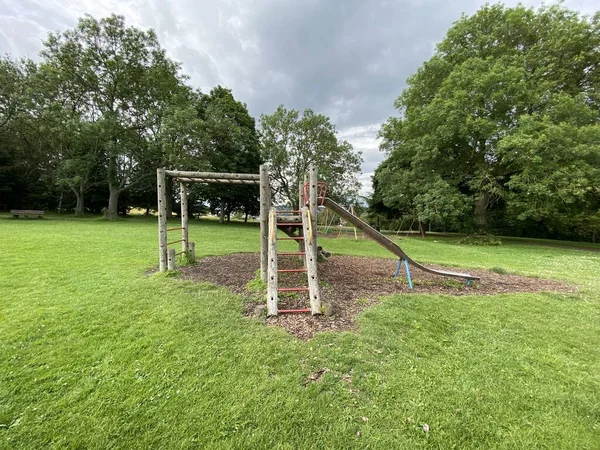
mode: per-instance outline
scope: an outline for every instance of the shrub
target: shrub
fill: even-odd
[[[473,234],[465,237],[459,240],[458,244],[468,245],[489,246],[498,246],[502,244],[501,239],[493,235],[483,233],[485,234]]]

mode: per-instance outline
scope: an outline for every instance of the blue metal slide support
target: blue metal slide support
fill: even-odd
[[[408,283],[411,290],[413,289],[413,285],[409,267],[408,261],[402,258],[398,260],[398,262],[394,277],[398,278],[402,264],[403,262],[404,264]]]

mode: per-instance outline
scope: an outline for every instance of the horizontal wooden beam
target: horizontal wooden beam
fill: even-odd
[[[227,173],[205,172],[182,171],[172,170],[166,170],[165,172],[167,176],[175,177],[180,178],[193,178],[216,179],[248,180],[253,180],[260,181],[260,174],[240,173]]]
[[[206,178],[196,178],[178,177],[173,179],[180,182],[189,183],[208,183],[231,184],[258,185],[260,184],[260,181],[243,179],[242,180],[234,179],[228,179]]]

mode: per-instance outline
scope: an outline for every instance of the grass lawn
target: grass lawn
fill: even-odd
[[[600,253],[511,242],[499,247],[472,247],[415,238],[403,239],[399,244],[418,261],[462,267],[497,268],[520,274],[566,280],[581,286],[578,295],[548,293],[488,296],[395,295],[362,314],[359,333],[324,333],[305,343],[279,330],[242,316],[243,299],[215,286],[194,284],[161,275],[145,276],[146,271],[157,264],[157,230],[155,219],[132,218],[112,223],[96,219],[65,219],[51,216],[43,220],[15,220],[0,215],[0,449],[67,448],[103,449],[110,448],[310,449],[519,448],[600,449]],[[258,251],[258,226],[193,221],[190,234],[200,255]],[[373,242],[323,238],[322,246],[335,253],[375,256],[391,256]],[[311,373],[327,369],[319,382],[306,382]]]

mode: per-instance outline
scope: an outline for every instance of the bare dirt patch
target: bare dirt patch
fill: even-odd
[[[414,289],[410,291],[403,269],[399,278],[393,278],[397,262],[391,259],[344,256],[334,256],[319,264],[319,273],[322,301],[331,303],[335,315],[329,317],[306,314],[284,314],[266,319],[268,324],[281,326],[300,339],[308,339],[320,331],[354,329],[356,316],[371,305],[378,303],[378,298],[384,295],[426,293],[453,295],[514,293],[550,291],[563,292],[575,292],[575,287],[559,281],[504,274],[483,270],[464,270],[474,276],[479,276],[482,280],[469,286],[460,280],[433,275],[411,267]],[[232,291],[249,299],[245,313],[252,316],[255,306],[266,303],[263,296],[247,289],[248,282],[255,278],[256,271],[260,268],[259,254],[233,254],[223,256],[203,258],[198,264],[182,268],[182,278],[194,281],[206,281],[227,287]],[[307,294],[280,295],[279,309],[299,309],[308,307]],[[280,287],[293,287],[306,286],[305,274],[299,273],[280,274]],[[302,267],[299,259],[290,259],[279,262],[279,269]],[[452,270],[441,266],[427,265],[434,268]]]

